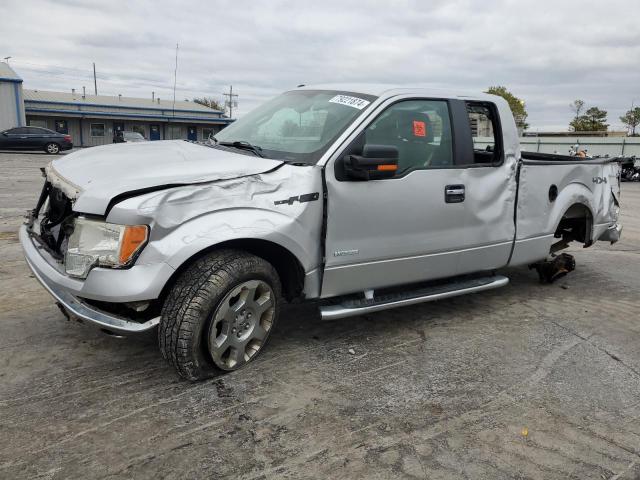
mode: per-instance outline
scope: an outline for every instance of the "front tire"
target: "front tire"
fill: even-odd
[[[281,298],[281,286],[279,277],[273,266],[263,259],[245,252],[233,250],[221,250],[202,257],[184,271],[171,290],[163,306],[158,332],[159,345],[163,357],[174,366],[181,377],[193,381],[211,377],[227,371],[237,370],[254,359],[264,349],[278,317]]]
[[[44,149],[46,153],[51,154],[58,154],[60,151],[60,146],[56,143],[51,142],[46,144]]]

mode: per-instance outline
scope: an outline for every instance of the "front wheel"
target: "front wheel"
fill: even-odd
[[[56,143],[47,143],[45,146],[45,152],[49,154],[58,154],[60,151],[60,146]]]
[[[224,250],[212,253],[198,260],[183,272],[170,292],[163,306],[158,333],[161,353],[177,370],[182,377],[194,381],[237,369],[252,361],[265,346],[279,314],[281,294],[280,280],[274,267],[262,258],[241,251]]]

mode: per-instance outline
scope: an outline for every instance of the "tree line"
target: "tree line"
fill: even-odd
[[[607,131],[609,126],[607,119],[608,112],[595,106],[591,106],[586,109],[586,104],[583,100],[577,99],[568,106],[574,115],[569,124],[570,130],[578,132],[598,132]],[[485,92],[503,97],[508,103],[514,116],[517,126],[523,130],[527,129],[529,125],[526,122],[527,115],[525,102],[510,92],[503,86],[492,86]],[[640,107],[633,107],[619,118],[622,123],[627,129],[629,135],[633,136],[637,135],[636,131],[640,125]]]

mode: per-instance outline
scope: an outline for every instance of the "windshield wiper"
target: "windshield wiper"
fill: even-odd
[[[262,147],[254,145],[246,141],[234,141],[232,142],[217,142],[217,145],[233,147],[242,150],[246,150],[250,151],[256,155],[256,156],[264,158],[266,156],[262,152]]]

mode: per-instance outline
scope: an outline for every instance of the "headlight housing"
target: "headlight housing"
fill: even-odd
[[[117,268],[131,264],[147,242],[149,229],[147,225],[120,225],[79,217],[75,220],[74,231],[69,238],[65,258],[65,270],[68,275],[76,277],[85,278],[94,266]]]

